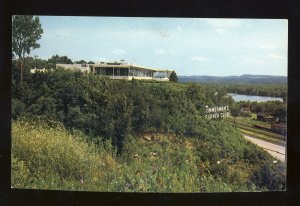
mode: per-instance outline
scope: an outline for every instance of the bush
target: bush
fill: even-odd
[[[12,186],[21,188],[58,189],[79,189],[86,188],[85,185],[95,181],[99,181],[104,174],[112,167],[116,166],[116,163],[111,156],[104,148],[104,145],[96,145],[89,142],[79,133],[75,136],[69,133],[61,126],[50,127],[44,123],[30,123],[25,120],[13,122],[12,139],[12,153],[13,157],[12,172]],[[30,176],[32,182],[25,181]],[[41,185],[39,181],[43,181],[43,187],[39,188]],[[70,182],[70,184],[64,185],[63,182]]]
[[[21,116],[25,108],[25,104],[20,101],[21,100],[16,99],[12,99],[12,118],[15,119],[20,116]]]
[[[13,165],[13,185],[19,187],[49,189],[65,189],[111,191],[154,191],[158,192],[191,191],[209,191],[215,188],[211,185],[215,182],[218,191],[241,191],[265,188],[276,188],[277,183],[279,189],[284,176],[280,169],[267,164],[265,171],[262,166],[271,161],[267,153],[260,150],[256,146],[246,143],[238,131],[229,124],[221,120],[209,120],[204,117],[205,105],[212,106],[220,104],[234,106],[231,98],[225,98],[225,89],[216,86],[192,84],[181,84],[172,82],[122,81],[116,81],[94,75],[84,74],[57,69],[57,71],[30,75],[22,88],[13,82],[13,139],[12,143]],[[155,139],[146,143],[141,136],[146,133],[151,134]],[[275,184],[269,174],[274,169],[272,175],[279,180]],[[270,178],[264,182],[265,177]],[[28,180],[22,180],[30,176]]]
[[[61,123],[50,121],[46,122],[40,118],[32,119],[23,118],[12,123],[12,187],[21,188],[73,190],[98,191],[143,192],[211,192],[242,191],[273,190],[285,188],[285,167],[281,164],[274,165],[270,156],[256,146],[245,142],[239,134],[230,127],[226,129],[222,122],[213,123],[215,136],[206,134],[207,138],[199,137],[189,137],[173,133],[161,134],[155,132],[129,135],[124,139],[123,149],[118,156],[110,139],[95,137],[87,137],[77,130],[67,131]],[[222,135],[222,131],[227,131],[227,135]]]

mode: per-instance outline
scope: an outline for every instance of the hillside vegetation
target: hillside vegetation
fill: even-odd
[[[285,167],[281,162],[274,164],[271,156],[253,144],[246,142],[239,132],[228,123],[221,120],[211,120],[204,118],[205,106],[217,106],[228,105],[232,108],[236,106],[232,98],[228,97],[224,88],[206,85],[143,81],[134,80],[130,81],[115,80],[78,72],[58,70],[51,72],[30,74],[24,78],[23,86],[19,85],[16,76],[12,82],[12,143],[12,187],[25,188],[81,190],[112,191],[190,192],[284,190],[285,186]]]
[[[13,140],[12,145],[12,186],[18,188],[74,190],[95,191],[151,192],[215,192],[276,190],[285,188],[284,166],[272,164],[273,159],[264,151],[249,142],[245,141],[235,129],[217,122],[213,123],[216,132],[211,132],[211,136],[194,138],[173,134],[167,134],[151,133],[130,135],[126,137],[122,154],[117,155],[109,140],[105,141],[94,141],[78,131],[69,132],[59,123],[46,123],[36,120],[21,119],[13,122],[12,129]]]

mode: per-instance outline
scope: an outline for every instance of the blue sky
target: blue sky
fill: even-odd
[[[144,66],[157,68],[174,69],[178,75],[208,75],[223,76],[249,74],[287,75],[288,21],[283,19],[211,19],[189,18],[153,18],[119,17],[69,17],[39,16],[44,32],[40,42],[41,47],[31,52],[31,56],[36,55],[40,58],[46,59],[56,54],[61,56],[66,55],[74,61],[83,59],[87,61],[112,61],[124,59],[128,62]]]

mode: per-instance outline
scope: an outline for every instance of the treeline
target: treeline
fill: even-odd
[[[30,69],[36,68],[39,69],[43,69],[43,68],[47,69],[51,69],[56,68],[56,64],[95,64],[95,62],[93,61],[88,61],[84,60],[74,61],[69,58],[70,57],[64,56],[60,56],[56,54],[57,55],[52,55],[50,58],[46,59],[37,58],[37,56],[33,57],[29,56],[24,58],[24,72],[28,74],[27,75],[30,73]],[[14,59],[12,61],[13,67],[15,67],[17,66],[18,60]]]
[[[282,97],[285,102],[287,98],[287,84],[223,84],[222,87],[225,87],[227,92],[230,93],[235,93],[249,95],[267,96],[276,97]]]
[[[220,95],[227,95],[227,93],[235,93],[249,95],[267,96],[282,97],[284,102],[277,101],[257,102],[244,101],[238,102],[234,102],[231,106],[231,111],[235,111],[236,115],[246,115],[241,112],[245,107],[249,108],[252,113],[266,113],[271,115],[278,119],[281,122],[287,122],[287,84],[261,84],[257,85],[249,84],[229,84],[199,83],[195,83],[201,85],[202,88],[207,88],[212,89],[215,91],[221,91]],[[190,84],[192,83],[187,83]]]
[[[261,84],[239,83],[218,83],[214,82],[208,83],[203,82],[197,84],[205,85],[211,87],[217,88],[219,90],[225,89],[226,92],[231,93],[235,93],[249,95],[267,96],[276,97],[282,97],[285,103],[287,99],[287,84],[283,83],[277,84],[272,83],[266,84]],[[43,68],[48,69],[55,68],[57,63],[64,64],[74,64],[72,63],[81,64],[93,64],[96,62],[83,60],[76,61],[72,61],[69,57],[65,56],[54,55],[46,60],[37,58],[30,57],[26,57],[24,61],[25,61],[24,68],[24,74],[28,79],[29,72],[30,74],[30,69],[36,68],[41,69]],[[19,75],[19,72],[13,72],[14,79],[18,79]],[[17,64],[17,59],[12,61],[13,66],[16,70]],[[187,83],[190,84],[192,83]]]
[[[250,84],[254,85],[261,84],[287,84],[287,77],[285,76],[264,75],[257,75],[243,74],[245,75],[237,76],[211,76],[203,75],[197,76],[199,75],[187,76],[179,76],[179,81],[182,82],[189,82],[206,83],[215,84],[213,83],[222,84]]]
[[[287,84],[248,84],[242,83],[244,84],[236,83],[197,83],[200,84],[205,85],[209,85],[216,88],[223,88],[225,89],[227,93],[234,93],[248,95],[266,96],[275,97],[279,97],[283,98],[283,101],[286,102],[287,98]]]
[[[82,166],[87,161],[94,164],[89,158],[88,148],[83,156],[66,146],[66,150],[57,148],[61,143],[58,133],[55,138],[56,144],[51,146],[52,150],[34,149],[35,145],[39,148],[38,143],[45,148],[49,148],[39,138],[47,134],[45,138],[52,144],[55,139],[48,139],[56,128],[56,122],[62,123],[69,133],[76,136],[78,130],[82,132],[92,148],[103,145],[104,142],[111,142],[118,152],[117,156],[110,157],[112,164],[117,165],[113,170],[104,168],[98,164],[93,165],[108,175],[96,176],[97,182],[93,176],[94,168],[87,174],[89,181],[96,183],[84,189],[96,189],[97,185],[114,181],[110,191],[179,191],[183,189],[194,191],[213,191],[213,185],[217,185],[221,188],[214,191],[275,190],[285,188],[285,170],[283,164],[273,164],[272,159],[267,153],[244,140],[235,128],[225,122],[206,119],[204,115],[205,106],[220,106],[227,105],[232,108],[237,106],[231,97],[226,96],[225,88],[213,85],[189,83],[183,84],[168,82],[112,80],[105,77],[59,69],[43,73],[39,72],[25,76],[23,84],[19,84],[17,67],[13,67],[12,94],[12,119],[20,130],[16,130],[18,139],[22,141],[14,152],[13,161],[15,172],[12,178],[21,177],[14,182],[27,180],[22,177],[23,172],[29,175],[32,171],[38,171],[34,184],[41,186],[41,180],[51,179],[63,189],[62,185],[69,185],[69,190],[77,181],[75,189],[82,188],[80,182],[81,175],[77,169],[72,153],[79,155]],[[149,145],[140,144],[140,138],[145,134],[163,134],[165,139],[173,137],[172,141],[162,141],[154,142],[155,146],[150,152]],[[162,158],[166,155],[165,159],[158,159],[155,166],[152,159],[135,162],[136,154],[144,156],[154,153]],[[163,168],[171,168],[154,175],[153,167]],[[201,183],[211,188],[201,190]],[[49,158],[54,161],[52,165],[46,165]],[[72,138],[63,132],[62,136],[68,136],[70,143]],[[22,138],[23,133],[28,138],[28,142]],[[187,149],[181,151],[184,141]],[[30,155],[37,155],[33,162]],[[67,172],[62,167],[61,162],[66,166]],[[194,151],[189,156],[188,150]],[[195,178],[188,183],[190,177]],[[62,154],[59,159],[56,154]],[[101,154],[110,152],[105,150]],[[139,190],[141,184],[144,189]],[[140,183],[137,187],[132,185]],[[173,190],[169,185],[175,186]]]
[[[225,96],[225,90],[217,90],[208,86],[192,84],[184,85],[174,83],[166,82],[155,83],[135,80],[131,81],[121,80],[116,81],[90,74],[61,70],[47,73],[39,73],[31,74],[30,78],[25,79],[23,87],[20,87],[17,80],[13,81],[12,90],[13,94],[12,107],[12,118],[15,119],[19,116],[33,116],[38,115],[46,119],[50,118],[64,123],[67,128],[75,128],[83,130],[87,134],[93,136],[102,136],[113,138],[116,144],[120,145],[124,137],[131,132],[140,132],[153,131],[183,133],[189,135],[193,135],[204,129],[206,122],[203,118],[203,111],[206,105],[210,106],[217,105],[231,105],[234,103],[232,99]]]
[[[251,112],[256,113],[265,113],[273,116],[278,119],[279,122],[287,122],[287,103],[283,103],[279,101],[275,101],[259,102],[261,103],[255,102],[249,102],[241,101],[236,104],[236,107],[239,108],[239,111],[242,111],[244,107],[245,108],[249,108]],[[242,115],[246,115],[241,112],[240,114]]]

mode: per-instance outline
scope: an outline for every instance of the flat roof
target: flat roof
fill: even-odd
[[[97,67],[109,67],[113,68],[111,67],[124,68],[131,68],[142,69],[154,71],[159,72],[172,72],[173,70],[164,69],[158,68],[152,68],[141,66],[129,64],[126,65],[122,64],[118,65],[120,64],[111,65],[113,64],[89,64],[90,66]]]

